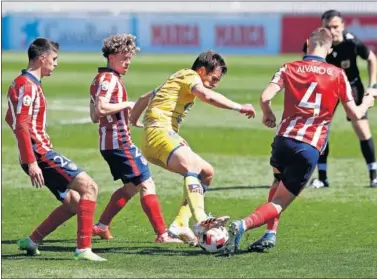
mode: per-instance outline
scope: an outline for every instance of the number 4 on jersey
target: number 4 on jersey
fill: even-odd
[[[299,104],[299,107],[308,108],[314,109],[313,116],[313,117],[317,117],[319,115],[320,111],[320,110],[322,95],[321,93],[315,93],[315,102],[309,102],[309,99],[310,97],[313,93],[318,83],[316,82],[312,82],[307,90]]]

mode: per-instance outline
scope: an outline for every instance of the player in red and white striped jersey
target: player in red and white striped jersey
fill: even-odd
[[[127,102],[127,93],[122,80],[118,72],[109,67],[99,67],[97,75],[91,85],[90,91],[91,93],[91,100],[94,105],[96,98],[101,98],[106,103],[117,106],[116,111],[119,107],[120,111],[116,112],[111,111],[111,114],[107,114],[98,119],[99,123],[99,138],[100,150],[108,150],[120,148],[124,145],[132,145],[130,130],[128,126],[129,121],[128,118],[129,117],[128,112],[133,106],[133,102]]]
[[[112,239],[109,226],[115,216],[136,193],[140,192],[140,201],[143,209],[150,221],[157,236],[155,242],[183,243],[182,241],[169,236],[156,192],[154,183],[150,173],[147,161],[132,141],[129,126],[129,114],[135,103],[128,101],[127,92],[120,76],[126,73],[133,57],[138,49],[135,44],[135,36],[125,34],[111,36],[104,40],[104,44],[102,49],[104,57],[108,60],[107,67],[100,67],[90,87],[90,115],[94,123],[99,121],[99,148],[102,156],[108,164],[114,180],[122,179],[123,186],[115,191],[100,218],[98,223],[93,228],[92,233],[104,239]]]
[[[337,103],[339,99],[350,119],[360,119],[374,103],[374,99],[377,95],[377,90],[369,88],[360,106],[356,105],[352,95],[350,85],[342,69],[326,63],[325,57],[331,52],[332,38],[330,31],[324,28],[318,28],[312,32],[308,41],[308,53],[302,60],[285,64],[275,75],[261,96],[261,106],[263,113],[263,124],[271,128],[276,127],[276,118],[271,107],[271,101],[280,90],[284,88],[284,112],[273,143],[270,163],[274,170],[276,177],[280,181],[273,194],[270,193],[268,202],[255,209],[251,214],[243,219],[232,222],[229,229],[230,236],[225,252],[232,253],[237,250],[242,236],[245,231],[255,228],[277,219],[280,215],[294,200],[300,193],[315,169],[320,153],[324,148],[328,139],[329,127]],[[249,246],[249,251],[262,250],[273,247],[276,242],[276,227],[274,231],[267,231],[263,237]]]
[[[342,103],[353,101],[353,97],[350,86],[343,70],[325,62],[326,61],[315,56],[306,55],[303,60],[285,64],[274,76],[271,82],[275,84],[280,88],[285,88],[284,111],[281,122],[277,129],[276,135],[291,138],[308,143],[320,150],[325,146],[329,129],[329,125],[333,117],[335,107],[339,98]]]
[[[18,241],[18,245],[21,250],[26,250],[29,255],[39,255],[38,245],[44,238],[58,227],[77,213],[78,222],[77,239],[77,247],[74,258],[96,261],[106,261],[91,251],[91,231],[96,203],[98,188],[94,180],[69,159],[55,151],[46,132],[46,114],[47,104],[41,84],[41,78],[51,75],[57,64],[59,44],[43,38],[38,38],[31,43],[28,50],[29,63],[27,69],[21,71],[21,75],[14,80],[8,90],[8,108],[5,120],[12,130],[17,140],[19,152],[19,160],[22,168],[31,178],[32,185],[38,188],[46,185],[49,189],[62,204],[53,211],[33,232],[30,236]]]
[[[20,155],[21,162],[27,164],[35,161],[34,149],[38,154],[44,154],[53,149],[50,139],[45,130],[46,124],[46,101],[39,81],[36,77],[25,70],[22,70],[20,75],[12,82],[8,92],[8,110],[6,116],[6,121],[14,132],[17,139]]]

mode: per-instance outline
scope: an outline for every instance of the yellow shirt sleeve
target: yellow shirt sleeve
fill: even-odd
[[[187,87],[190,94],[194,86],[201,84],[202,84],[202,82],[200,78],[197,74],[191,74],[191,73],[187,75],[186,76],[184,79],[184,83]]]

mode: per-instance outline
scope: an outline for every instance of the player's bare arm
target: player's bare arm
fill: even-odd
[[[272,110],[271,105],[271,101],[281,89],[279,85],[271,82],[268,85],[265,89],[261,95],[260,100],[260,105],[263,113],[262,122],[266,127],[272,128],[276,127],[276,118]]]
[[[96,113],[98,117],[101,117],[114,114],[125,109],[132,109],[134,104],[134,102],[124,102],[112,104],[105,98],[107,97],[99,96],[96,98],[95,109]]]
[[[368,65],[367,70],[368,68],[369,82],[370,87],[372,87],[377,88],[377,60],[376,56],[373,51],[370,51],[367,61]]]
[[[242,105],[231,100],[227,98],[223,95],[212,90],[204,87],[201,83],[197,85],[192,88],[192,94],[199,98],[202,101],[212,105],[216,107],[230,110],[234,110],[238,111],[243,114],[244,114],[250,118],[255,118],[255,112],[254,107],[250,104],[246,104]]]
[[[153,91],[149,91],[149,92],[139,97],[139,98],[135,103],[130,115],[130,124],[136,127],[143,127],[143,124],[139,122],[138,121],[141,115],[148,105],[150,98],[152,95]]]
[[[350,101],[346,103],[342,103],[343,106],[346,112],[348,117],[352,120],[359,120],[364,116],[368,109],[374,105],[375,98],[377,97],[377,89],[369,88],[368,89],[365,95],[364,95],[362,103],[358,106],[356,104],[354,100]]]

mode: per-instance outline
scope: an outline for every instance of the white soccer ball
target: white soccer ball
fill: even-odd
[[[229,238],[228,232],[226,228],[222,226],[220,227],[212,228],[208,230],[207,230],[202,234],[199,237],[199,246],[204,250],[210,253],[216,253],[221,251],[224,247]]]

